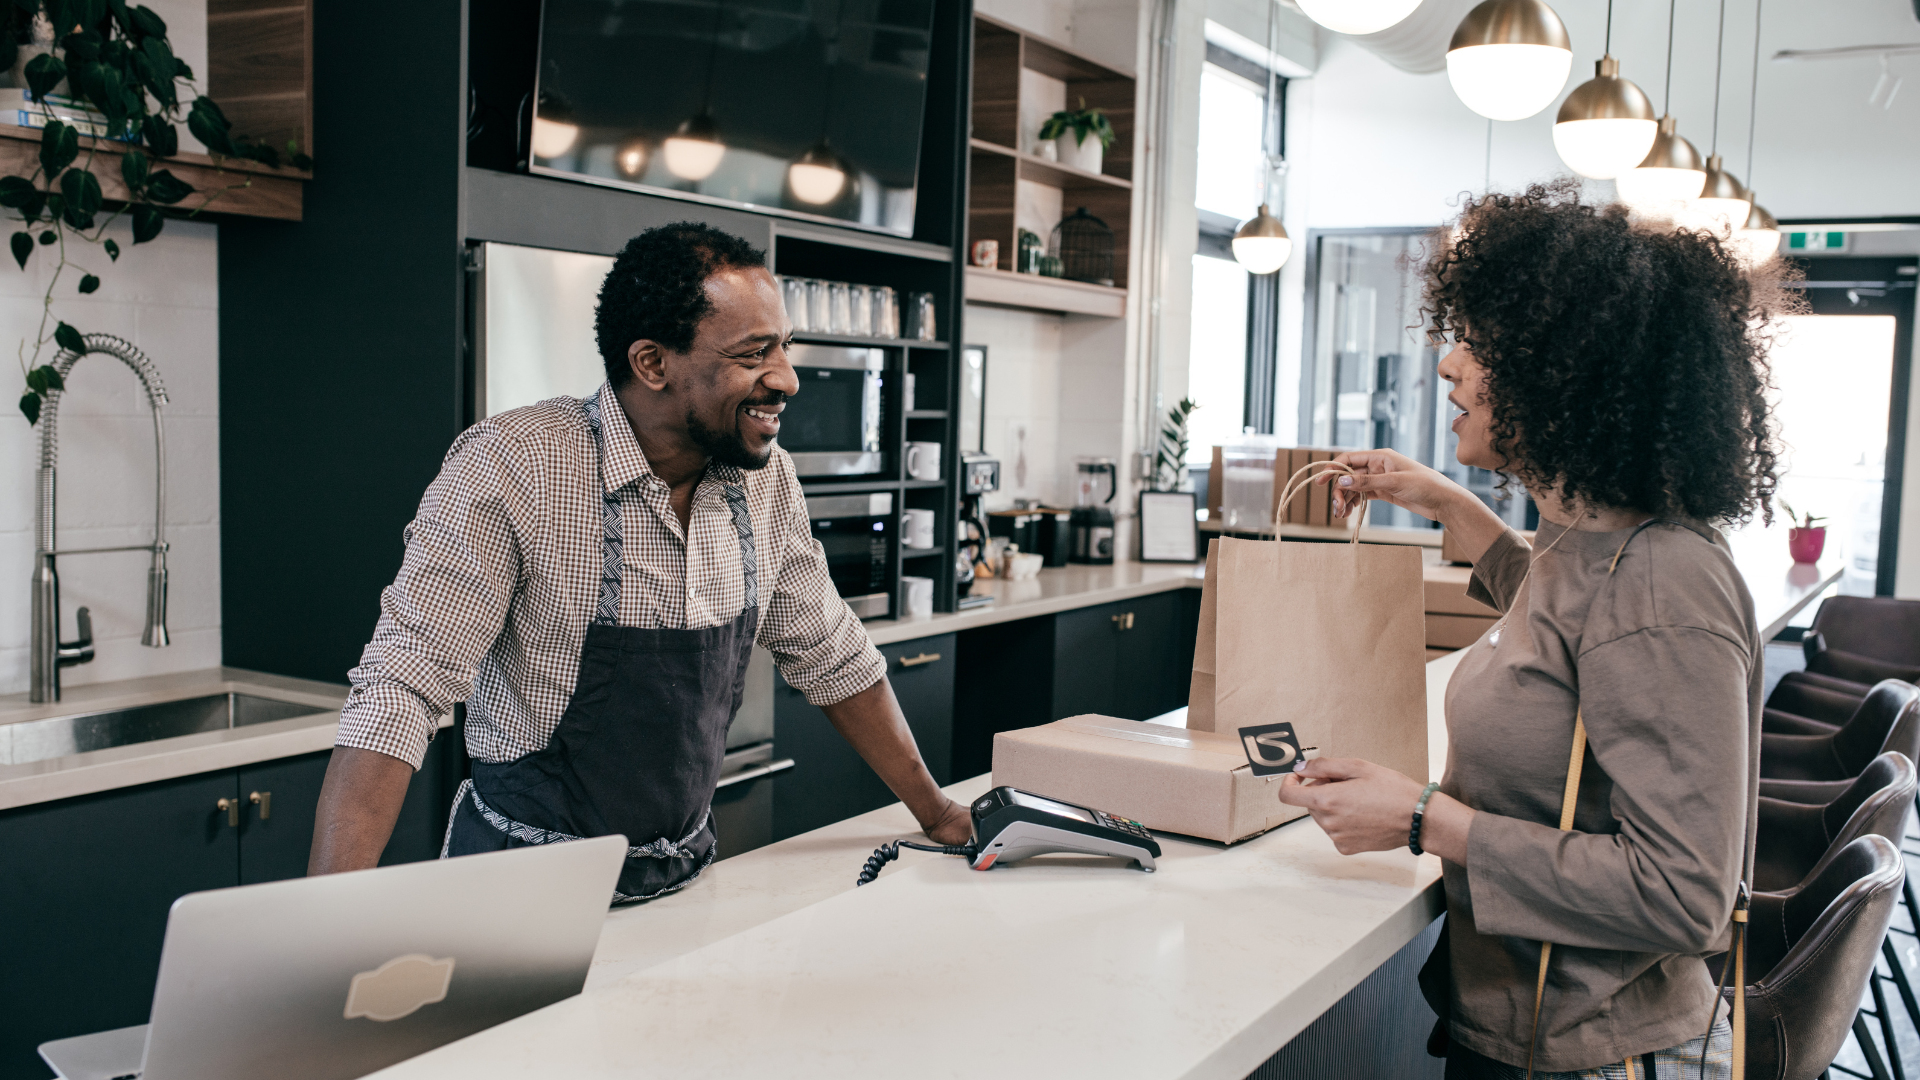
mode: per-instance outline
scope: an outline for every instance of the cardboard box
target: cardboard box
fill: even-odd
[[[993,783],[1129,817],[1152,829],[1233,843],[1304,815],[1305,811],[1278,802],[1279,777],[1254,777],[1236,735],[1180,729],[1096,715],[1083,715],[1036,727],[998,733],[994,738]]]
[[[1457,649],[1471,646],[1497,621],[1496,617],[1485,617],[1427,612],[1425,616],[1425,645],[1430,648]]]

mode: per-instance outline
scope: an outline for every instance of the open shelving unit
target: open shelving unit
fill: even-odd
[[[1129,270],[1128,247],[1132,207],[1135,79],[1070,49],[984,15],[975,14],[972,68],[972,128],[968,143],[967,251],[980,238],[999,241],[999,259],[993,268],[965,267],[966,298],[969,302],[1120,318],[1125,314]],[[1016,273],[1019,187],[1023,182],[1059,189],[1064,214],[1083,206],[1115,232],[1113,286]],[[1103,109],[1114,127],[1115,137],[1098,174],[1044,158],[1024,148],[1021,115],[1032,112],[1023,73],[1028,71],[1064,82],[1066,101]],[[1053,224],[1033,222],[1033,230],[1047,239]]]

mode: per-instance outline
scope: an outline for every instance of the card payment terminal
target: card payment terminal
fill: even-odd
[[[1040,796],[1004,785],[994,789],[972,802],[973,837],[969,844],[958,846],[929,845],[903,840],[880,846],[867,861],[856,884],[871,883],[885,864],[897,858],[901,847],[965,856],[974,870],[987,870],[1002,862],[1013,862],[1039,854],[1060,852],[1110,856],[1133,861],[1144,872],[1153,872],[1160,848],[1144,825],[1126,818]]]

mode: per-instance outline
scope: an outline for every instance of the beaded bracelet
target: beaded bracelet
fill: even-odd
[[[1408,845],[1413,854],[1418,855],[1424,854],[1424,850],[1419,842],[1425,810],[1431,797],[1441,784],[1431,781],[1423,790],[1413,813]]]

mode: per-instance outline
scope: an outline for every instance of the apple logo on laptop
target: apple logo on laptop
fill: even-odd
[[[452,957],[437,960],[423,954],[407,954],[389,960],[373,970],[353,975],[344,1011],[345,1019],[364,1017],[377,1022],[393,1021],[408,1016],[426,1005],[445,1000],[455,962]]]

